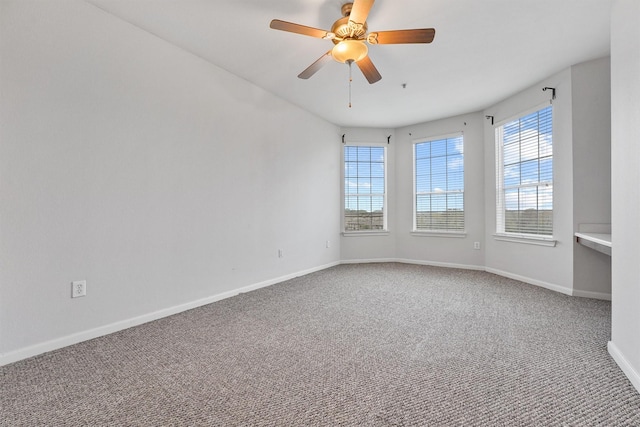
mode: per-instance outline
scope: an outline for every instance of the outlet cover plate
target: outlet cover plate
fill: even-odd
[[[71,297],[74,298],[86,296],[86,280],[83,280],[79,281],[73,281],[72,284],[72,293]]]

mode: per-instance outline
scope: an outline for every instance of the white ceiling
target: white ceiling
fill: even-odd
[[[371,45],[368,53],[382,76],[381,81],[370,86],[357,68],[353,69],[352,108],[348,108],[348,66],[332,61],[308,80],[297,79],[298,74],[334,45],[329,41],[270,29],[269,22],[275,18],[327,30],[340,15],[340,6],[348,0],[87,0],[92,4],[212,63],[339,126],[393,128],[481,110],[571,65],[609,55],[610,12],[612,0],[376,0],[367,21],[370,31],[434,27],[436,31],[434,43],[424,45]]]

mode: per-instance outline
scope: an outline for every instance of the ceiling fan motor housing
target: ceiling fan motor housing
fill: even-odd
[[[364,37],[367,31],[367,26],[366,22],[362,25],[350,23],[348,16],[336,20],[332,27],[331,31],[336,37],[332,40],[334,44],[338,44],[342,40],[347,39],[364,40]]]

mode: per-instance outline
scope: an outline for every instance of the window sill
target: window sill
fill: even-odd
[[[557,240],[550,238],[539,237],[533,236],[517,235],[503,234],[494,234],[494,239],[498,241],[502,241],[514,243],[519,243],[550,247],[555,247],[557,243]]]
[[[353,237],[374,236],[385,236],[389,235],[389,231],[387,230],[378,230],[374,231],[345,231],[341,233],[345,237]]]
[[[466,232],[457,232],[435,231],[418,231],[414,230],[409,233],[413,236],[420,237],[434,237],[457,238],[466,238],[467,234]]]

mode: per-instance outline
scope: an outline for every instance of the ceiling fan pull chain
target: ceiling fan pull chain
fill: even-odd
[[[349,103],[348,105],[350,109],[352,106],[351,100],[352,96],[352,65],[353,61],[351,60],[348,61],[349,69]]]

